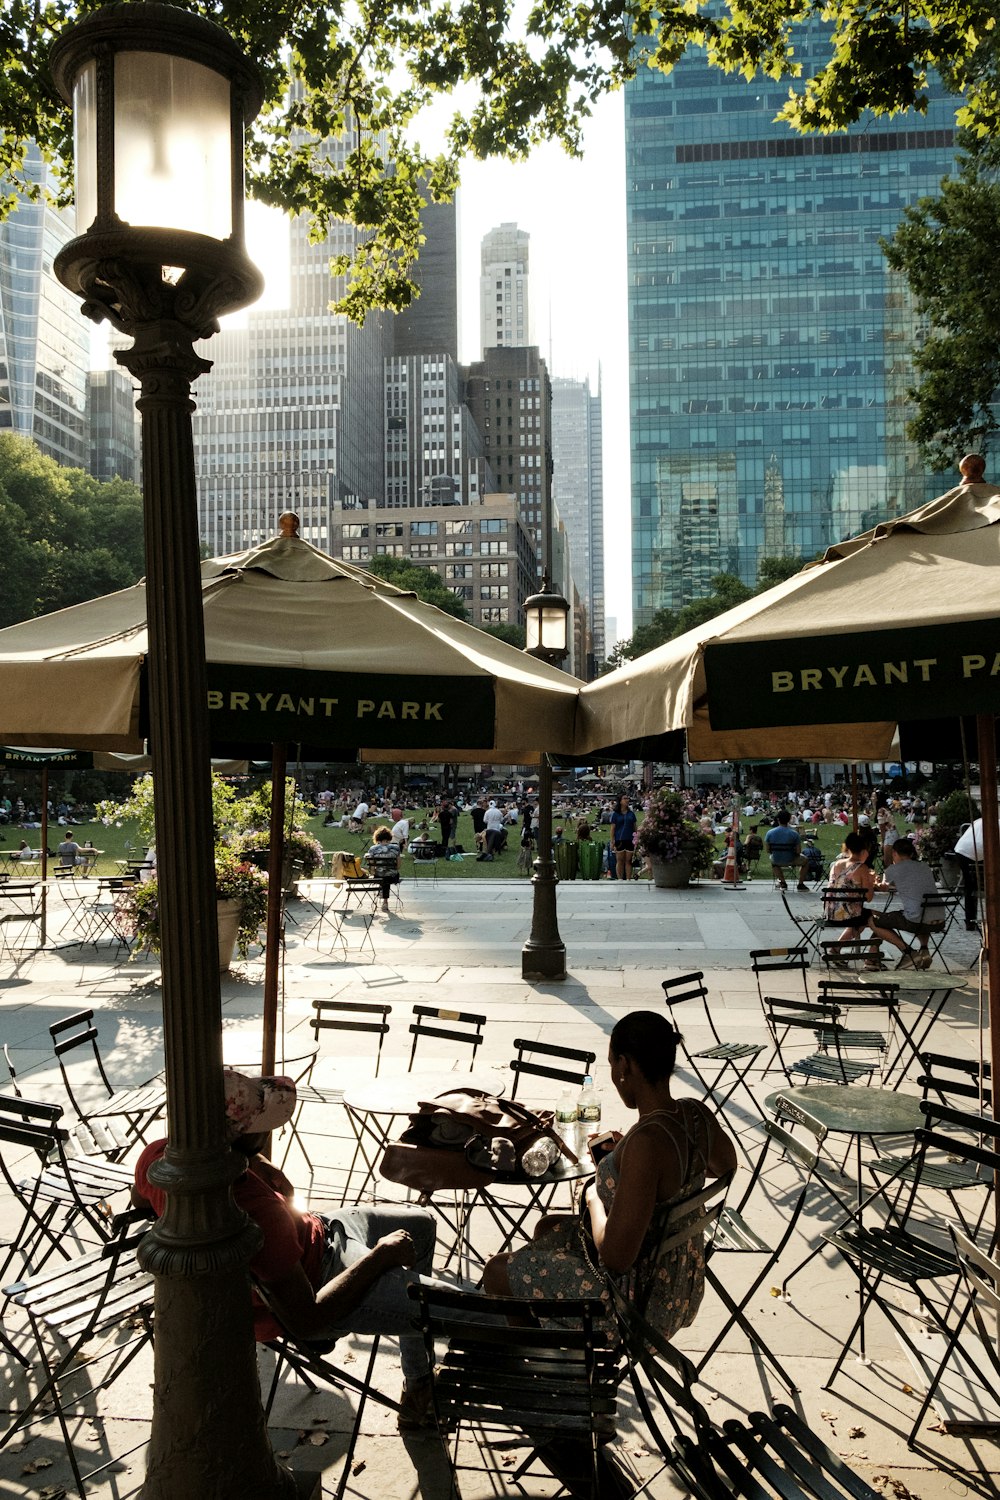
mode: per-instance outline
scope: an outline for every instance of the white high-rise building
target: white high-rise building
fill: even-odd
[[[524,347],[531,344],[529,298],[529,234],[512,223],[505,223],[484,235],[481,247],[480,308],[481,351],[497,347]]]
[[[57,210],[44,201],[34,201],[18,193],[16,207],[0,225],[0,429],[12,430],[36,443],[40,450],[60,464],[77,467],[87,466],[86,398],[89,363],[89,332],[77,297],[62,286],[51,271],[54,255],[75,234],[73,209]],[[45,182],[48,170],[36,146],[30,146],[26,168],[34,182]]]
[[[552,458],[552,496],[570,541],[573,578],[585,607],[590,631],[590,642],[586,649],[592,665],[601,663],[605,656],[602,440],[601,395],[591,393],[589,382],[553,376],[552,381],[551,432]],[[578,671],[586,664],[580,661]]]

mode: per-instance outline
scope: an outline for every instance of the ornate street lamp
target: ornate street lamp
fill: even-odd
[[[167,1194],[166,1212],[144,1239],[139,1257],[156,1274],[154,1402],[144,1500],[215,1500],[251,1494],[264,1500],[295,1493],[293,1477],[274,1462],[260,1401],[247,1268],[260,1234],[233,1202],[229,1189],[241,1166],[225,1140],[207,693],[191,414],[191,383],[212,367],[192,347],[217,330],[217,316],[255,301],[263,283],[243,244],[243,131],[264,97],[257,73],[226,33],[212,23],[165,4],[106,5],[64,32],[51,50],[55,84],[74,112],[78,236],[60,251],[53,268],[62,282],[83,299],[83,314],[133,337],[133,346],[115,356],[141,385],[150,737],[157,779],[156,822],[169,1146],[154,1175]]]
[[[564,979],[566,975],[566,950],[558,929],[556,899],[557,878],[552,846],[552,773],[548,756],[543,754],[539,767],[538,805],[539,809],[538,853],[533,865],[532,889],[533,897],[531,933],[522,950],[522,976],[526,979]],[[554,665],[560,665],[568,655],[568,620],[570,607],[565,598],[551,587],[548,575],[544,573],[540,591],[524,601],[526,628],[526,653]]]
[[[568,621],[570,606],[564,597],[552,588],[548,575],[544,573],[539,592],[526,598],[523,605],[526,630],[526,653],[554,665],[560,665],[568,656]]]

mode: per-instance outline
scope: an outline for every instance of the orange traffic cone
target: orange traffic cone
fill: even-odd
[[[738,872],[735,845],[735,841],[731,840],[727,849],[723,879],[723,883],[738,884]]]

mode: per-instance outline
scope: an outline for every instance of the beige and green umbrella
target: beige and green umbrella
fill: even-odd
[[[212,744],[233,753],[268,754],[272,744],[302,745],[305,758],[352,759],[365,749],[408,759],[428,755],[444,761],[536,762],[541,751],[571,751],[578,681],[361,569],[334,560],[293,535],[284,535],[244,553],[207,561],[201,567]],[[145,703],[146,615],[145,583],[130,589],[0,630],[0,740],[8,744],[141,752],[147,726]]]

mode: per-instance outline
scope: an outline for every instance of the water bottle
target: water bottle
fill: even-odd
[[[549,1137],[542,1137],[524,1152],[521,1163],[524,1173],[528,1176],[534,1178],[542,1176],[552,1164],[560,1153],[557,1144]]]
[[[560,1098],[556,1107],[556,1123],[560,1126],[573,1125],[577,1119],[577,1098],[572,1091],[566,1090]]]
[[[592,1076],[588,1074],[584,1078],[583,1085],[577,1100],[577,1120],[595,1127],[601,1121],[601,1104],[600,1097],[595,1089]]]

